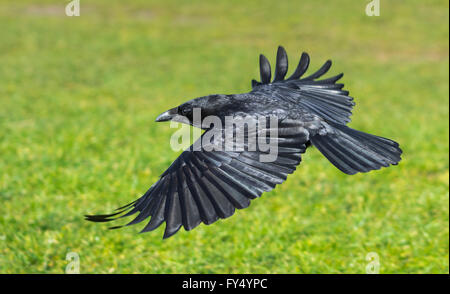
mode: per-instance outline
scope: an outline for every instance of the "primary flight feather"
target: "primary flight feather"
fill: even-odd
[[[165,222],[164,238],[172,236],[183,226],[187,230],[191,230],[201,223],[210,224],[218,220],[233,215],[235,210],[248,207],[251,200],[272,189],[286,180],[288,174],[293,173],[301,160],[301,155],[311,145],[315,146],[333,165],[346,174],[365,172],[397,164],[401,159],[401,150],[398,143],[391,140],[352,129],[346,126],[350,119],[354,102],[348,91],[343,90],[344,84],[335,82],[342,78],[343,74],[319,80],[331,67],[330,60],[309,76],[303,77],[308,68],[310,59],[308,53],[303,53],[295,70],[289,78],[285,79],[288,69],[288,61],[286,51],[280,46],[277,53],[274,77],[271,82],[271,66],[264,54],[259,57],[261,82],[252,79],[252,90],[248,93],[228,95],[209,95],[191,100],[167,111],[158,116],[156,121],[177,121],[187,123],[207,130],[199,140],[204,139],[209,129],[194,121],[194,109],[201,109],[201,118],[213,115],[223,122],[226,117],[240,117],[256,121],[259,117],[276,118],[276,129],[277,155],[275,160],[266,163],[260,160],[265,151],[257,150],[213,150],[204,144],[196,149],[191,146],[180,155],[143,196],[107,215],[86,215],[87,220],[97,222],[106,222],[133,215],[137,215],[128,225],[136,224],[151,218],[141,232],[152,231]],[[224,127],[210,144],[226,144]],[[233,131],[238,133],[243,132],[248,136],[250,130],[242,128]],[[269,132],[274,127],[265,125],[265,131]]]

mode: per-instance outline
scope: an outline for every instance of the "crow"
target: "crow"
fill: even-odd
[[[303,77],[309,66],[310,58],[306,52],[302,53],[298,66],[289,78],[285,79],[288,69],[288,61],[285,49],[279,45],[277,53],[274,77],[271,82],[271,65],[262,53],[259,58],[261,81],[252,80],[252,89],[249,93],[226,95],[218,94],[201,97],[188,101],[163,113],[156,118],[156,122],[171,121],[183,122],[205,130],[199,141],[212,129],[196,122],[194,118],[195,109],[199,109],[201,119],[211,116],[218,117],[222,122],[228,116],[255,119],[259,117],[273,118],[276,123],[275,128],[265,122],[259,124],[266,133],[275,129],[275,140],[277,147],[277,157],[270,162],[262,162],[261,155],[268,151],[258,150],[231,150],[206,149],[209,142],[217,147],[217,142],[223,143],[225,136],[217,135],[213,141],[207,141],[195,150],[191,146],[181,154],[149,189],[146,193],[136,200],[117,209],[115,213],[103,215],[85,215],[87,220],[97,222],[107,222],[136,214],[138,215],[125,226],[139,223],[148,218],[150,219],[141,232],[153,231],[165,222],[164,239],[174,235],[182,226],[188,231],[203,223],[209,225],[220,219],[229,218],[236,210],[248,207],[251,200],[260,197],[262,193],[274,189],[276,185],[284,182],[289,174],[293,173],[301,160],[301,156],[309,146],[314,146],[336,167],[343,172],[350,175],[360,172],[366,172],[397,164],[401,159],[402,150],[395,141],[356,130],[345,126],[350,120],[354,103],[347,90],[343,90],[344,84],[336,82],[342,78],[343,73],[324,79],[319,79],[331,68],[331,60],[327,61],[315,72],[310,75]],[[233,128],[233,134],[246,132],[246,139],[250,131],[246,127],[238,129]],[[226,127],[218,130],[223,134]],[[124,226],[115,226],[110,229],[120,228]]]

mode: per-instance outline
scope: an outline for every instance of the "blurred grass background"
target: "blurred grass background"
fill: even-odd
[[[367,253],[376,252],[380,257],[380,273],[449,273],[449,75],[448,1],[381,1],[381,17],[365,16],[366,1],[166,1],[81,1],[81,17],[66,17],[63,10],[68,1],[0,1],[0,273],[65,273],[67,252],[79,253],[81,273],[366,273]],[[189,233],[182,230],[172,238],[162,241],[164,225],[152,233],[136,234],[144,224],[114,231],[106,230],[107,225],[84,222],[82,214],[108,212],[137,198],[149,187],[177,156],[169,147],[169,138],[174,131],[168,124],[154,123],[156,115],[191,98],[216,93],[230,94],[249,91],[251,78],[258,78],[258,54],[263,53],[273,62],[279,43],[287,49],[292,71],[302,51],[310,52],[313,70],[329,58],[335,62],[329,74],[346,73],[343,80],[356,102],[352,127],[399,141],[405,154],[399,166],[354,176],[343,175],[315,150],[308,150],[299,169],[285,183],[230,218],[208,226],[202,225]]]

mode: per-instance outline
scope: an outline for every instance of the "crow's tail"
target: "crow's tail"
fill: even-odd
[[[335,129],[333,133],[322,136],[318,134],[312,137],[311,141],[327,159],[341,171],[348,174],[354,174],[358,172],[366,172],[391,165],[396,165],[401,159],[402,150],[399,148],[399,144],[389,139],[369,134],[349,128],[343,125],[333,123],[329,125]]]

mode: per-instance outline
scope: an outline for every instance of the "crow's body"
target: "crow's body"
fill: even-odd
[[[318,71],[307,77],[301,78],[308,68],[309,56],[304,52],[296,69],[288,79],[284,79],[287,71],[287,57],[284,49],[279,46],[274,80],[271,82],[270,64],[264,56],[260,55],[261,82],[252,81],[252,92],[232,95],[211,95],[191,100],[160,115],[156,121],[182,121],[187,118],[192,125],[202,127],[194,124],[192,110],[200,107],[203,117],[214,115],[223,120],[227,116],[252,118],[256,121],[258,117],[275,117],[278,123],[277,128],[278,156],[274,162],[261,162],[258,157],[265,152],[257,151],[206,151],[205,146],[199,151],[194,151],[190,148],[182,153],[162,175],[160,179],[139,199],[121,208],[115,214],[86,216],[88,220],[99,222],[109,221],[138,213],[137,217],[126,225],[136,224],[151,217],[143,232],[153,230],[166,221],[164,238],[171,236],[183,226],[189,231],[201,223],[210,224],[221,218],[226,218],[232,215],[236,209],[248,207],[251,199],[259,197],[263,192],[272,190],[276,185],[285,181],[288,174],[293,173],[301,160],[301,155],[311,144],[317,147],[337,168],[348,174],[364,172],[399,163],[401,151],[397,143],[391,140],[354,130],[346,126],[350,119],[353,101],[348,92],[342,89],[344,85],[336,82],[341,78],[342,74],[324,80],[317,80],[330,69],[331,62],[327,61]]]

